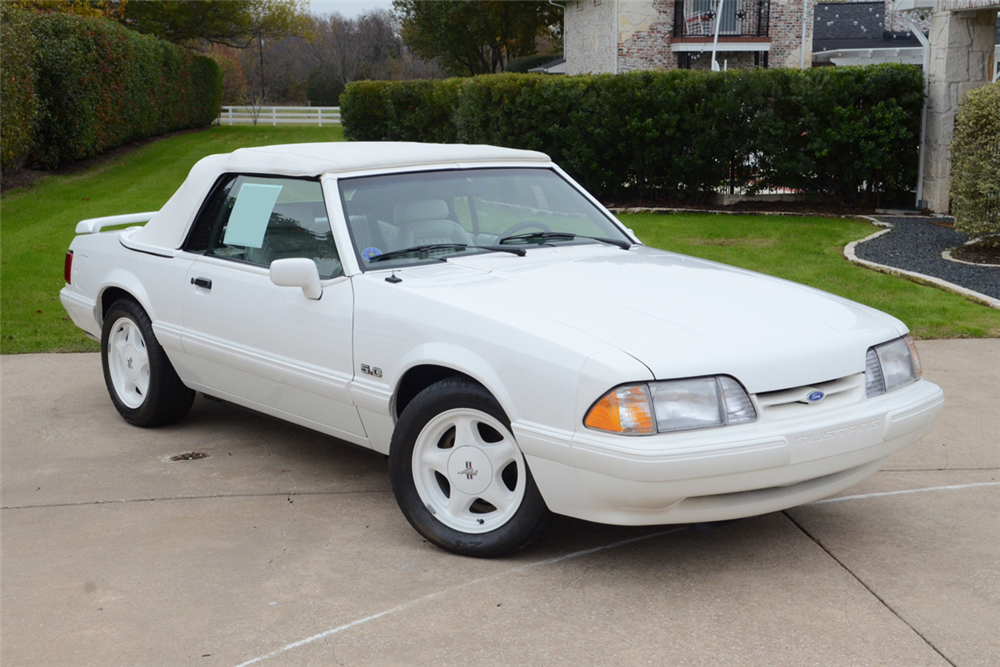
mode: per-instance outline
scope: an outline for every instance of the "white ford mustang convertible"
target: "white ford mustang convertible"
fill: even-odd
[[[540,533],[550,512],[607,524],[638,525],[718,521],[772,512],[838,493],[873,474],[888,455],[926,435],[943,404],[942,390],[922,378],[917,352],[904,324],[881,312],[814,289],[755,273],[646,247],[605,208],[541,153],[482,146],[375,143],[331,143],[252,148],[202,159],[161,211],[81,221],[67,257],[62,303],[76,324],[101,343],[104,374],[111,399],[123,419],[140,427],[181,420],[199,391],[387,454],[392,487],[403,514],[421,535],[447,550],[473,556],[500,556],[524,547]]]

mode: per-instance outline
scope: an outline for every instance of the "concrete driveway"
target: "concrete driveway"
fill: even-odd
[[[878,475],[833,500],[725,525],[690,527],[617,528],[558,518],[538,544],[513,559],[486,561],[455,557],[427,544],[410,528],[394,504],[383,457],[239,408],[199,398],[189,418],[170,428],[141,431],[119,419],[106,395],[97,354],[2,357],[2,655],[2,665],[250,665],[900,665],[998,665],[1000,656],[1000,340],[921,342],[926,377],[944,387],[948,403],[934,431],[921,442],[893,456]],[[207,454],[207,459],[171,461],[186,451]]]

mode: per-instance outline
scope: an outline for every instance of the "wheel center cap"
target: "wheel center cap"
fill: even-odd
[[[127,345],[122,354],[122,359],[124,366],[124,371],[129,379],[134,380],[138,378],[139,374],[139,366],[135,348],[131,345]]]
[[[471,495],[478,495],[487,489],[493,477],[493,471],[489,459],[478,447],[470,446],[463,446],[455,449],[450,456],[448,464],[449,482],[464,493]]]

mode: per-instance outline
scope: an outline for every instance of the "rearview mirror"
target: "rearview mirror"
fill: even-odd
[[[291,287],[300,287],[307,298],[317,300],[323,295],[317,266],[313,260],[305,258],[290,258],[286,259],[274,260],[270,266],[270,278],[272,283],[278,286]]]

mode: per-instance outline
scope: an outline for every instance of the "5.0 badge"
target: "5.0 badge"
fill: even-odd
[[[377,377],[382,377],[382,370],[376,367],[372,367],[367,364],[361,364],[361,373],[371,375]]]

